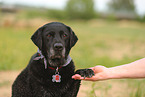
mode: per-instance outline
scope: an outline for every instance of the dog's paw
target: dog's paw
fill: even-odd
[[[85,77],[92,78],[90,77],[94,76],[94,71],[91,69],[80,69],[76,71],[75,74],[78,74],[82,76],[80,77],[84,77],[85,80]]]

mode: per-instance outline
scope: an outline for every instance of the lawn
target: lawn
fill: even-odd
[[[61,21],[63,22],[71,27],[76,34],[78,36],[79,40],[76,45],[72,48],[70,55],[74,61],[77,69],[82,68],[88,68],[97,65],[103,65],[107,67],[110,67],[128,63],[139,59],[145,57],[145,24],[131,21],[121,21],[117,22],[113,21],[92,20],[90,21]],[[36,31],[37,28],[43,24],[45,23],[43,22],[38,22],[41,23],[36,25],[38,26],[33,26],[19,27],[15,26],[7,27],[0,27],[0,70],[20,70],[24,68],[25,68],[28,63],[31,56],[37,51],[37,47],[33,44],[30,38],[32,34]],[[144,79],[142,80],[121,80],[115,81],[117,80],[103,82],[99,82],[93,83],[83,82],[83,86],[88,87],[86,91],[85,87],[82,90],[81,88],[80,92],[90,96],[85,96],[88,97],[92,97],[96,96],[101,97],[108,97],[107,95],[111,95],[109,97],[123,97],[116,94],[116,96],[112,96],[116,89],[116,93],[120,93],[120,95],[125,95],[125,92],[127,96],[122,96],[125,97],[144,97],[145,95],[144,91],[145,89],[145,81]],[[118,87],[117,89],[114,87]],[[81,97],[81,93],[80,96]]]

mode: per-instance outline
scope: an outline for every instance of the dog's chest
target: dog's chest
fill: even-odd
[[[35,91],[35,94],[34,92],[35,96],[40,97],[40,96],[43,97],[61,97],[61,95],[65,94],[71,86],[71,82],[65,83],[58,83],[54,82],[56,83],[48,83],[48,85],[40,85],[39,88],[37,87],[37,90],[38,91]],[[35,89],[33,90],[36,90]]]
[[[32,78],[33,83],[36,83],[32,85],[34,91],[34,95],[37,97],[61,97],[61,95],[65,94],[69,89],[72,85],[73,81],[71,78],[72,74],[67,72],[68,73],[61,72],[61,71],[60,69],[59,75],[54,73],[56,72],[54,70],[50,70],[52,71],[48,73],[50,74],[46,73],[48,74],[42,76],[45,76],[42,78],[38,78],[41,79],[37,81],[33,79]]]

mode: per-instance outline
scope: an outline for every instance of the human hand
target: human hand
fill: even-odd
[[[103,66],[96,66],[89,69],[92,69],[94,71],[95,75],[90,78],[86,77],[85,80],[83,76],[82,78],[81,75],[77,74],[73,75],[72,78],[75,79],[81,80],[92,81],[96,81],[108,79],[108,75],[109,71],[108,72],[109,69]]]

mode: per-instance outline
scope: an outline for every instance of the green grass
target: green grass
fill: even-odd
[[[35,52],[33,52],[35,48],[35,46],[33,44],[30,39],[30,35],[31,35],[33,30],[31,29],[27,29],[11,28],[0,28],[1,35],[0,38],[1,39],[0,44],[0,56],[1,60],[0,63],[0,70],[11,70],[20,69],[24,68],[27,64],[31,55]]]
[[[97,27],[97,22],[96,20],[96,24],[87,23],[79,24],[74,25],[73,28],[76,28],[75,31],[79,38],[79,41],[76,46],[75,49],[72,50],[73,55],[72,55],[76,61],[77,65],[79,68],[84,67],[88,67],[100,64],[107,66],[107,67],[114,66],[127,63],[138,59],[144,57],[144,55],[143,53],[145,49],[144,42],[145,44],[145,37],[144,39],[145,32],[145,28],[137,26],[136,28],[133,27],[128,24],[128,28],[127,26],[126,28],[120,27],[119,23],[115,24],[117,22],[113,23],[108,23],[108,22],[100,26],[99,23]]]
[[[129,22],[109,22],[99,21],[93,20],[95,21],[87,21],[89,22],[79,21],[72,22],[66,21],[61,21],[63,22],[71,27],[79,38],[79,40],[75,46],[72,49],[70,54],[73,59],[75,63],[77,68],[88,68],[92,66],[99,65],[103,65],[109,67],[123,64],[131,62],[144,57],[145,45],[145,37],[144,39],[145,33],[145,29],[144,24],[135,23]],[[34,45],[30,39],[31,36],[37,28],[37,27],[32,28],[28,27],[24,28],[8,27],[1,27],[0,30],[1,35],[0,36],[0,70],[13,70],[22,69],[26,66],[30,59],[31,55],[37,51],[37,47]]]

